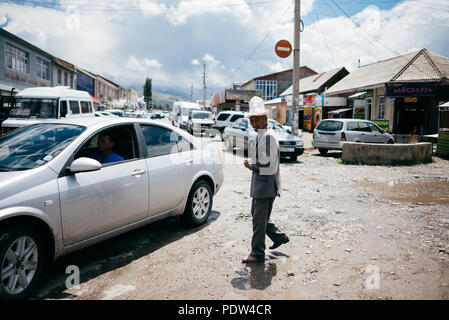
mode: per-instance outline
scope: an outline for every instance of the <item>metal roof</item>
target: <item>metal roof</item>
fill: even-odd
[[[344,67],[340,68],[314,75],[303,78],[300,79],[299,84],[299,92],[301,93],[305,92],[316,91],[327,83],[330,79],[336,75],[341,71],[345,69]],[[293,91],[293,84],[289,88],[282,92],[280,96],[284,96],[291,95]]]
[[[392,81],[422,81],[437,80],[445,78],[449,75],[449,59],[431,52],[426,49],[421,50],[363,66],[352,72],[330,88],[324,93],[327,95],[333,95],[378,87],[382,86],[386,83]]]

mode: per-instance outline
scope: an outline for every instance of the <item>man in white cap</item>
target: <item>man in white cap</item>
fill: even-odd
[[[289,241],[288,236],[284,233],[279,231],[277,227],[270,221],[270,217],[274,200],[276,196],[280,196],[280,179],[279,168],[280,156],[279,143],[276,135],[273,129],[267,127],[267,112],[265,109],[263,100],[259,97],[253,97],[249,103],[250,112],[246,116],[250,121],[253,128],[258,134],[256,146],[256,150],[249,150],[250,160],[244,160],[244,166],[252,171],[252,178],[250,192],[252,200],[251,212],[252,216],[253,234],[251,243],[252,249],[250,254],[246,259],[242,260],[243,263],[260,262],[265,261],[265,233],[274,242],[270,249],[274,249]]]

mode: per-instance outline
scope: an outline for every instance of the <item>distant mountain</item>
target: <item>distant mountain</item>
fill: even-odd
[[[172,105],[174,101],[182,100],[191,101],[191,88],[168,87],[158,86],[153,86],[153,96],[157,105],[161,105],[165,106],[167,104]],[[203,88],[193,88],[193,101],[199,100],[203,100]],[[221,91],[221,88],[208,88],[207,93],[206,100],[210,100],[213,94]],[[139,96],[143,96],[143,91],[142,87],[136,87],[132,89],[134,89],[138,92]]]

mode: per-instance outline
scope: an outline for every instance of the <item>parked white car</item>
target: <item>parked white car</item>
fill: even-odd
[[[101,117],[47,121],[16,130],[0,137],[0,299],[22,299],[28,296],[38,281],[45,262],[76,250],[169,216],[182,215],[192,226],[206,223],[212,209],[213,197],[221,187],[224,179],[221,155],[217,149],[176,128],[157,122],[144,119]],[[97,144],[107,136],[114,142],[113,150],[119,157],[103,164],[96,160],[98,153]]]
[[[221,111],[216,117],[214,121],[213,129],[217,130],[220,134],[222,139],[223,142],[224,140],[224,135],[223,135],[225,128],[232,126],[235,121],[245,116],[245,112],[233,111]]]
[[[253,151],[256,146],[257,138],[257,133],[251,125],[249,119],[241,118],[234,122],[232,126],[225,128],[223,135],[225,143],[225,147],[227,151],[233,151],[235,147],[241,147],[250,154],[252,149]],[[273,129],[276,134],[279,141],[280,153],[280,157],[290,157],[294,162],[304,151],[304,145],[301,137],[292,135],[285,130],[276,120],[268,119],[268,127]]]
[[[372,122],[367,120],[351,119],[323,119],[314,130],[313,133],[312,145],[319,150],[320,154],[325,154],[330,150],[342,150],[345,142],[378,143],[384,143],[393,144],[395,141],[393,136],[382,129]]]

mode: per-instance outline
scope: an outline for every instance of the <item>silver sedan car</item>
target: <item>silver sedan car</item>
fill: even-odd
[[[244,118],[240,118],[234,122],[232,126],[224,128],[223,137],[225,144],[226,151],[232,151],[235,147],[250,151],[255,149],[257,138],[257,134],[252,127],[248,119]],[[274,130],[279,140],[280,152],[280,157],[290,157],[291,159],[296,161],[298,156],[304,153],[304,145],[302,139],[301,140],[302,134],[296,136],[292,135],[276,121],[272,119],[268,119],[268,126]]]
[[[219,190],[224,180],[221,154],[216,148],[204,143],[179,129],[146,119],[93,117],[87,118],[45,122],[18,129],[0,138],[0,299],[22,299],[27,297],[36,285],[45,262],[154,221],[173,215],[182,215],[189,224],[196,225],[205,223],[212,209],[213,197]]]
[[[314,130],[313,133],[312,145],[319,150],[320,154],[325,155],[330,150],[342,150],[344,143],[348,142],[371,143],[384,143],[393,144],[395,141],[393,136],[372,122],[367,120],[353,119],[323,119]]]

